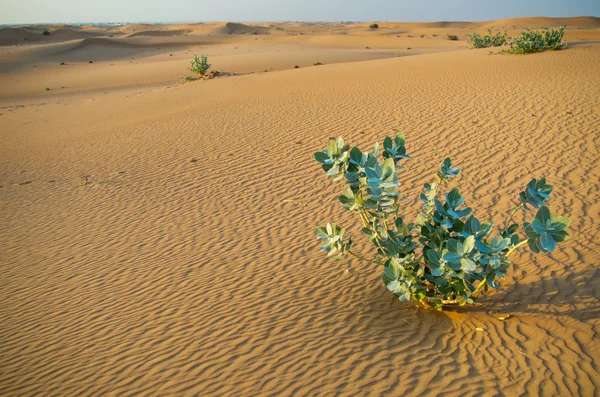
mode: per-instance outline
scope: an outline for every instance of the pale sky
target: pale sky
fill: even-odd
[[[0,24],[102,22],[177,22],[232,21],[242,22],[255,21],[414,21],[476,21],[528,16],[547,16],[556,17],[579,16],[600,16],[600,0],[411,0],[334,0],[330,1],[308,0],[95,0],[0,0]]]

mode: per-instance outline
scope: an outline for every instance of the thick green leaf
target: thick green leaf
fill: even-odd
[[[466,273],[470,273],[475,271],[477,266],[476,265],[471,259],[467,258],[463,258],[460,260],[461,266],[461,270],[462,270]]]
[[[353,147],[350,152],[350,161],[355,164],[360,165],[362,162],[362,153],[358,147]]]
[[[542,205],[538,210],[535,216],[535,219],[540,221],[544,226],[550,221],[551,221],[551,217],[549,209],[546,206]]]
[[[462,255],[457,253],[449,252],[443,256],[443,258],[444,260],[451,263],[459,263],[462,257]]]
[[[544,233],[539,237],[539,241],[542,249],[545,251],[551,252],[552,251],[556,248],[556,244],[550,233]]]
[[[326,153],[322,152],[318,152],[314,153],[315,160],[322,164],[326,162],[325,161],[329,159],[329,157]]]

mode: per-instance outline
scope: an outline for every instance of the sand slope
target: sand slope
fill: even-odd
[[[105,97],[92,90],[20,107],[15,102],[0,109],[0,272],[0,396],[266,395],[427,396],[443,393],[449,396],[598,395],[600,260],[600,172],[598,165],[600,138],[600,45],[588,42],[560,52],[521,56],[489,56],[486,51],[457,51],[246,75],[149,90],[134,96],[115,91]],[[381,284],[379,270],[354,260],[331,262],[320,253],[312,227],[333,219],[360,235],[358,223],[335,202],[340,187],[329,183],[311,155],[335,135],[366,148],[396,128],[405,132],[412,160],[400,174],[409,219],[418,211],[417,193],[446,155],[452,156],[463,171],[457,182],[480,218],[501,220],[531,176],[546,175],[555,187],[551,208],[572,218],[572,239],[551,256],[520,253],[500,292],[485,298],[486,307],[465,313],[433,313],[394,300]],[[131,75],[159,64],[149,62],[131,66]],[[90,175],[91,185],[81,186],[81,175]],[[367,243],[357,238],[357,248],[367,250]]]

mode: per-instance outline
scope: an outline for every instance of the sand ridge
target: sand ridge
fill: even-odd
[[[0,112],[0,253],[0,292],[0,396],[175,395],[392,395],[425,396],[443,393],[450,396],[503,395],[597,395],[600,385],[598,369],[600,209],[600,110],[600,45],[582,40],[563,51],[526,56],[488,55],[486,50],[449,49],[416,55],[248,74],[171,86],[152,86],[180,67],[162,52],[110,68],[110,62],[40,68],[45,74],[36,84],[53,79],[58,85],[70,73],[80,89],[70,94],[27,92],[35,84],[7,83]],[[457,184],[479,217],[500,221],[530,177],[546,175],[555,188],[551,208],[572,218],[572,239],[551,255],[519,254],[500,291],[485,298],[485,308],[438,314],[395,301],[381,285],[379,270],[355,260],[329,261],[319,252],[313,226],[333,219],[359,236],[358,224],[335,200],[340,185],[329,184],[311,155],[338,134],[365,149],[397,128],[405,133],[412,159],[400,175],[408,219],[418,211],[418,192],[445,156],[452,156],[462,172]],[[220,56],[224,62],[251,62],[232,48],[251,49],[263,61],[278,53],[291,64],[311,39],[333,53],[336,43],[308,34],[261,38],[281,41],[258,46],[253,35],[234,35]],[[2,74],[3,79],[33,78],[33,74],[19,70]],[[103,80],[93,73],[83,67],[100,67]],[[163,37],[136,37],[125,40],[167,40]],[[356,249],[367,251],[367,244],[357,238]],[[178,62],[186,63],[190,57],[182,49]],[[129,83],[146,88],[126,91]],[[89,175],[90,184],[82,186],[83,175]],[[333,29],[315,24],[309,29]]]

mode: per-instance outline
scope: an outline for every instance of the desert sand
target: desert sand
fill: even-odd
[[[248,25],[222,22],[180,25],[130,25],[117,27],[27,26],[0,30],[0,350],[0,396],[135,396],[147,395],[248,396],[363,395],[426,396],[597,396],[600,392],[600,270],[600,18],[563,19],[535,18],[482,22],[384,23],[376,31],[363,24],[313,24],[291,23]],[[354,259],[331,262],[319,250],[313,227],[333,219],[360,236],[359,223],[335,201],[341,186],[328,182],[312,155],[336,135],[366,148],[397,130],[405,133],[412,159],[399,175],[406,200],[405,220],[417,215],[419,190],[447,155],[463,170],[456,183],[480,219],[502,220],[530,178],[545,175],[554,187],[551,208],[572,218],[571,239],[550,256],[519,253],[500,290],[486,295],[483,307],[438,313],[394,300],[380,281],[380,270]],[[513,34],[526,27],[555,27],[567,23],[566,50],[519,56],[467,49],[467,35],[493,26]],[[205,54],[224,77],[183,83],[193,53]],[[366,253],[368,242],[358,237],[356,247]],[[459,41],[449,41],[446,34],[457,34]]]

